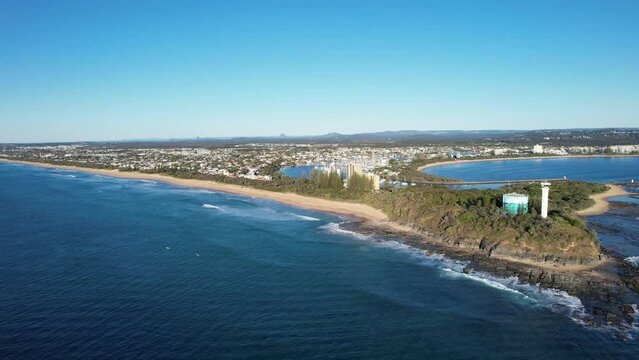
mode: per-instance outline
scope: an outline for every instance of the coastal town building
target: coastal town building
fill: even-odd
[[[348,169],[347,176],[349,178],[356,174],[360,175],[363,174],[363,166],[360,164],[352,163],[348,165]]]
[[[371,173],[365,173],[364,176],[365,176],[372,181],[372,190],[380,190],[381,182],[380,184],[381,178],[379,175]]]
[[[534,145],[533,148],[532,152],[535,154],[543,154],[543,146],[538,144],[536,145]]]

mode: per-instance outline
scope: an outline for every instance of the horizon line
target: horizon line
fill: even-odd
[[[177,142],[214,140],[217,141],[225,141],[253,139],[285,139],[289,140],[302,139],[310,139],[334,136],[341,136],[345,137],[361,135],[373,135],[385,133],[397,134],[411,132],[415,135],[427,135],[431,133],[469,133],[492,132],[508,132],[515,133],[520,132],[553,131],[602,130],[639,130],[639,127],[585,127],[581,128],[541,128],[519,129],[479,129],[457,130],[448,129],[436,130],[417,130],[413,129],[393,130],[386,130],[366,132],[348,133],[331,132],[323,134],[299,135],[287,135],[284,133],[277,135],[259,135],[209,136],[175,137],[136,138],[101,140],[40,141],[8,142],[0,142],[0,145],[26,145],[49,144],[67,144],[90,143],[100,143],[165,142],[173,141]]]

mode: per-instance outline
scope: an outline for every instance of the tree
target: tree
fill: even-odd
[[[329,173],[329,177],[328,181],[329,185],[329,188],[333,190],[342,190],[343,188],[343,182],[341,178],[341,177],[337,171],[333,171]]]
[[[311,173],[311,181],[316,184],[317,187],[321,189],[328,189],[338,191],[343,189],[343,183],[341,177],[337,171],[326,172],[326,171],[313,170]]]
[[[348,180],[348,187],[349,191],[354,192],[360,192],[371,191],[373,188],[373,180],[369,177],[363,174],[359,174],[355,173],[350,176]]]

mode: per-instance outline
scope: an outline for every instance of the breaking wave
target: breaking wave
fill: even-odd
[[[626,257],[624,260],[629,263],[636,267],[639,267],[639,256],[629,256],[631,257]]]
[[[320,219],[308,216],[292,213],[289,214],[296,218],[307,221],[320,221]]]
[[[328,233],[340,235],[347,236],[362,240],[367,240],[371,238],[371,236],[366,235],[353,231],[342,229],[340,226],[340,224],[331,222],[319,228]]]
[[[462,273],[449,270],[447,272],[455,274],[452,276],[470,279],[499,290],[506,291],[517,295],[539,306],[541,306],[554,312],[567,316],[577,323],[584,324],[586,319],[590,317],[586,312],[584,307],[580,299],[561,290],[542,288],[536,284],[533,285],[520,283],[516,277],[502,278],[481,272]]]
[[[322,221],[318,218],[290,212],[275,210],[269,208],[255,207],[247,209],[240,209],[232,207],[223,207],[206,203],[200,207],[210,209],[223,210],[227,215],[240,218],[246,218],[258,220],[277,221],[295,221],[299,220],[306,221]]]
[[[474,281],[498,290],[510,293],[534,305],[543,307],[557,313],[567,316],[577,323],[582,324],[590,317],[586,312],[582,302],[576,297],[570,295],[562,290],[542,288],[538,285],[523,284],[515,277],[503,278],[494,276],[487,273],[474,271],[465,274],[464,270],[471,262],[451,259],[440,253],[431,253],[411,246],[396,240],[384,239],[380,237],[369,236],[352,231],[343,229],[336,223],[330,223],[319,228],[330,233],[344,235],[358,239],[371,241],[371,245],[389,248],[407,254],[412,260],[421,265],[437,268],[442,271],[442,275],[453,280],[467,280]]]
[[[218,206],[213,205],[209,204],[204,204],[200,207],[210,209],[215,209],[220,210],[222,209]]]
[[[53,176],[60,177],[72,178],[76,178],[76,175],[60,172],[56,172],[52,173]]]

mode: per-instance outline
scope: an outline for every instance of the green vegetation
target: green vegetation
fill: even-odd
[[[551,184],[549,195],[550,199],[550,209],[558,209],[580,210],[591,206],[595,203],[589,196],[593,194],[604,192],[607,188],[606,184],[589,183],[581,181],[558,181]],[[515,192],[524,193],[529,194],[529,208],[531,212],[533,209],[539,214],[541,207],[541,187],[539,183],[534,183],[530,184],[522,184],[509,187],[508,189]]]
[[[430,163],[440,162],[445,159],[440,158],[426,159],[422,158],[418,158],[413,160],[407,164],[399,170],[399,178],[403,181],[419,183],[428,182],[440,182],[455,181],[455,180],[443,177],[425,173],[419,170],[418,169],[422,166],[426,165]]]
[[[373,181],[371,178],[364,175],[355,173],[350,176],[348,180],[348,190],[352,192],[365,192],[372,191],[374,187]]]
[[[319,189],[323,189],[328,190],[333,192],[337,192],[341,191],[344,187],[343,182],[340,175],[337,171],[326,172],[315,170],[313,170],[311,174],[311,180]]]
[[[280,172],[283,159],[278,159],[264,166],[260,169],[260,175],[269,175],[273,177],[274,179],[283,177],[282,173]]]
[[[410,188],[382,192],[370,199],[372,205],[381,209],[394,220],[412,225],[418,229],[448,238],[473,239],[499,245],[503,249],[507,249],[513,253],[525,252],[531,254],[544,256],[593,257],[599,254],[599,246],[593,233],[585,227],[584,223],[574,215],[573,210],[581,209],[590,205],[592,201],[588,195],[606,190],[605,185],[576,182],[558,182],[551,187],[548,219],[541,219],[538,215],[540,208],[541,186],[536,184],[491,190],[461,190]],[[512,191],[528,193],[531,201],[529,214],[514,216],[505,215],[501,208],[501,199],[503,194]]]

